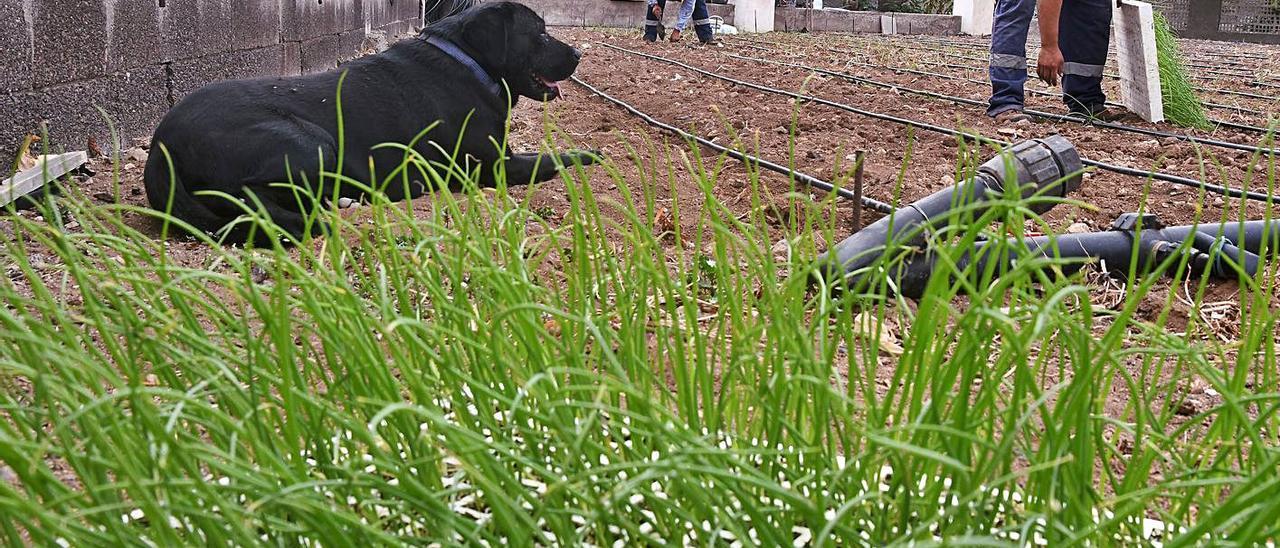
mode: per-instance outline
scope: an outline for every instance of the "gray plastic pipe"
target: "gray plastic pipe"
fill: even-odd
[[[973,177],[906,206],[853,234],[819,257],[817,274],[829,284],[855,283],[865,268],[873,264],[885,253],[897,248],[923,245],[927,231],[941,228],[956,218],[948,212],[965,206],[975,206],[970,218],[979,217],[986,208],[983,203],[1006,195],[1007,189],[1019,193],[1022,198],[1037,196],[1061,198],[1080,187],[1082,163],[1076,148],[1064,137],[1055,135],[1044,139],[1022,141],[979,167]],[[1053,201],[1047,200],[1031,207],[1041,214],[1056,205]]]
[[[1111,230],[1092,233],[1037,237],[1024,239],[1027,250],[1024,254],[1001,256],[1002,262],[993,272],[993,279],[1005,273],[1024,257],[1053,257],[1078,260],[1053,263],[1055,269],[1065,275],[1076,272],[1088,265],[1103,262],[1111,274],[1125,277],[1131,272],[1140,275],[1148,273],[1166,259],[1177,254],[1185,254],[1188,261],[1186,275],[1206,274],[1219,279],[1233,279],[1240,275],[1251,277],[1261,268],[1264,257],[1275,256],[1280,249],[1280,220],[1231,222],[1219,224],[1184,225],[1165,228],[1151,216],[1142,216],[1141,224],[1133,222],[1140,216],[1130,213],[1117,218]],[[923,295],[936,266],[936,255],[929,252],[895,268],[893,274],[899,293],[910,298],[917,298]],[[995,257],[981,241],[973,250],[956,259],[956,272],[972,266],[972,272],[983,272]],[[1018,243],[1010,241],[1010,249],[1018,249]]]

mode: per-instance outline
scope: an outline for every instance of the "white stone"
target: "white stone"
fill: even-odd
[[[961,17],[961,32],[968,35],[979,36],[986,36],[991,34],[995,4],[995,0],[953,0],[953,14]]]
[[[734,7],[734,27],[743,32],[770,32],[774,30],[775,10],[775,0],[736,0]]]
[[[896,27],[896,20],[893,15],[889,14],[880,16],[881,22],[881,33],[884,35],[892,35],[897,34]]]

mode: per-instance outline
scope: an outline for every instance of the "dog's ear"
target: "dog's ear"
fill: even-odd
[[[509,44],[512,27],[515,23],[516,11],[514,4],[505,1],[483,5],[472,13],[463,24],[461,29],[462,41],[474,52],[479,53],[491,67],[506,67],[509,59]]]

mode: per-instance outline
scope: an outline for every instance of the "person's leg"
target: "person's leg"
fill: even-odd
[[[682,31],[686,29],[692,17],[694,9],[696,3],[695,0],[684,0],[682,3],[677,17],[676,30]]]
[[[706,0],[687,0],[694,2],[692,18],[699,41],[705,44],[711,42],[714,37],[709,12],[706,6]]]
[[[657,0],[656,6],[659,10],[655,12],[655,6],[646,6],[646,16],[644,32],[644,40],[651,42],[655,42],[659,36],[659,29],[661,25],[661,18],[658,14],[665,8],[666,0]]]
[[[1106,98],[1101,85],[1108,51],[1113,2],[1109,0],[1064,0],[1059,23],[1060,48],[1064,57],[1063,74],[1064,102],[1072,112],[1091,114],[1103,111]]]
[[[993,116],[1009,110],[1022,110],[1025,104],[1024,85],[1027,79],[1026,46],[1027,37],[1036,4],[1035,0],[997,0],[993,22],[989,71],[993,92],[989,102],[988,115]]]

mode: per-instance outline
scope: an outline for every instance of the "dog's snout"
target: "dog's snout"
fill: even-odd
[[[581,59],[583,55],[583,52],[577,48],[571,48],[573,58],[576,62]]]

